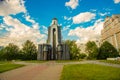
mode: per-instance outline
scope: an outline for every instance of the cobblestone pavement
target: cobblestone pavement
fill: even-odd
[[[113,64],[107,63],[96,61],[85,61],[73,62],[57,63],[54,61],[47,61],[49,62],[39,63],[32,63],[18,62],[15,64],[24,64],[27,66],[23,67],[9,71],[5,72],[0,74],[0,80],[59,80],[61,75],[62,70],[64,65],[71,64],[88,64],[86,63],[91,64],[96,64],[108,66],[116,67],[120,68],[120,65],[118,64]]]

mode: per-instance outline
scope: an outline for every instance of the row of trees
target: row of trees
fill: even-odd
[[[0,51],[0,60],[14,60],[18,59],[25,60],[33,60],[37,58],[37,51],[36,47],[34,43],[28,40],[22,45],[22,49],[21,49],[16,45],[15,45],[12,43],[10,43],[5,47],[1,50]]]
[[[79,47],[77,45],[75,41],[72,41],[69,40],[65,41],[66,45],[67,43],[70,49],[70,58],[73,59],[81,59],[85,58],[90,59],[104,59],[108,58],[117,57],[119,56],[119,52],[115,49],[117,48],[114,48],[114,46],[110,44],[110,43],[106,41],[102,43],[100,47],[98,47],[94,41],[88,41],[85,46],[86,46],[85,51],[85,53],[81,53],[81,51]],[[89,56],[86,55],[87,53],[88,55]]]
[[[88,43],[87,41],[86,47],[86,51],[89,55],[88,56],[89,59],[104,59],[109,58],[118,57],[119,56],[119,52],[117,50],[113,45],[106,41],[102,43],[100,47],[98,48],[95,42],[93,41],[89,41]]]
[[[77,45],[75,41],[66,40],[64,43],[68,44],[70,51],[70,59],[74,60],[72,59],[76,59],[75,60],[86,58],[91,59],[104,59],[112,57],[116,57],[120,55],[119,54],[115,47],[114,46],[110,44],[110,43],[106,41],[107,42],[103,42],[99,48],[98,47],[94,41],[91,41],[87,42],[85,46],[86,46],[86,50],[85,48],[86,54],[85,53],[81,53],[81,51],[79,47]],[[9,43],[6,47],[1,50],[0,51],[0,60],[14,60],[18,59],[25,60],[36,60],[37,56],[37,52],[38,52],[34,43],[28,40],[23,44],[21,49],[16,45],[12,44],[14,43]],[[87,53],[88,55],[88,56],[86,55]]]

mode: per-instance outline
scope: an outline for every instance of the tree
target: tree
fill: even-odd
[[[80,50],[77,46],[76,42],[74,41],[67,40],[66,39],[65,44],[67,44],[70,50],[70,59],[79,59]]]
[[[119,54],[115,47],[111,44],[108,42],[107,41],[103,42],[103,43],[100,47],[98,57],[98,59],[104,59],[108,58],[117,57]]]
[[[5,60],[4,55],[4,48],[0,49],[0,60]]]
[[[11,60],[17,59],[19,55],[19,47],[18,46],[13,44],[14,43],[9,43],[6,47],[1,50],[0,52],[2,55],[1,54],[2,58],[2,59]]]
[[[96,59],[98,54],[98,48],[95,42],[93,41],[88,41],[86,44],[86,49],[85,50],[88,54],[88,58],[91,59]]]
[[[33,60],[37,59],[37,51],[36,47],[34,43],[28,40],[23,44],[23,47],[21,51],[23,54],[23,59],[26,60]]]
[[[84,53],[80,53],[79,55],[79,59],[84,59],[87,55]]]

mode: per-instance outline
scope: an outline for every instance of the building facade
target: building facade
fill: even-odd
[[[104,22],[103,30],[101,32],[101,40],[102,42],[107,41],[111,43],[119,52],[120,48],[120,15],[112,15],[112,17],[109,17],[107,16]]]
[[[61,32],[61,26],[58,25],[58,22],[56,18],[53,18],[51,25],[51,26],[48,27],[48,36],[47,43],[45,44],[39,44],[38,47],[38,52],[37,59],[40,60],[69,60],[70,58],[69,53],[69,49],[67,45],[68,44],[64,44],[62,43]]]

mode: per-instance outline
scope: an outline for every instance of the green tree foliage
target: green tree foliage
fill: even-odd
[[[80,53],[79,55],[79,59],[84,59],[87,55],[84,53]]]
[[[0,49],[0,60],[5,60],[4,55],[4,48]]]
[[[23,55],[23,59],[26,60],[35,60],[37,57],[37,51],[36,47],[34,43],[28,40],[23,44],[23,47],[21,51]]]
[[[19,54],[19,47],[18,46],[13,44],[14,43],[9,43],[7,46],[0,51],[1,59],[4,60],[13,60],[18,58]]]
[[[88,54],[88,58],[91,59],[96,59],[98,54],[98,48],[95,42],[93,41],[89,41],[86,43],[86,47],[85,50]]]
[[[115,47],[108,42],[106,40],[105,43],[104,41],[102,45],[101,45],[99,50],[98,59],[104,59],[108,58],[117,57],[119,54],[117,50],[115,49],[117,48],[113,48]]]
[[[66,40],[65,43],[69,46],[70,52],[70,59],[79,59],[80,50],[77,46],[77,45],[75,41]]]

